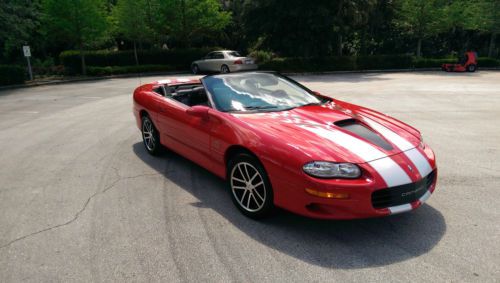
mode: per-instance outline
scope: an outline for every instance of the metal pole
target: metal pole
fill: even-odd
[[[27,59],[29,74],[31,82],[33,79],[33,75],[31,66],[30,61],[30,57],[26,57]]]

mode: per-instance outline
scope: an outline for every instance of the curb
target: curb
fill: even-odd
[[[337,71],[315,72],[284,72],[281,74],[288,75],[317,75],[340,74],[363,73],[397,73],[420,72],[424,72],[437,71],[441,72],[441,68],[415,68],[413,69],[396,69],[374,70],[364,70],[342,71]],[[484,70],[485,71],[500,71],[500,67],[486,67],[484,68],[478,68],[478,71]]]
[[[64,79],[52,81],[40,82],[36,82],[28,84],[20,84],[16,85],[0,86],[0,91],[5,90],[51,85],[55,85],[79,82],[92,81],[120,78],[132,78],[130,77],[138,78],[152,76],[175,75],[181,75],[192,74],[188,72],[152,72],[150,73],[135,73],[116,75],[97,77],[85,77],[69,79]],[[420,72],[441,71],[441,68],[420,68],[416,69],[397,69],[375,70],[364,70],[342,71],[309,72],[283,72],[282,74],[290,76],[313,75],[345,74],[362,73],[395,73]],[[477,70],[494,71],[500,71],[500,67],[488,67],[479,69]]]

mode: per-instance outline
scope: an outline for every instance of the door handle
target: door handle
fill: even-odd
[[[159,112],[163,113],[166,112],[166,109],[162,107],[159,107]]]

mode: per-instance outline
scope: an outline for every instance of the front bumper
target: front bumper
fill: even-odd
[[[435,190],[437,179],[437,171],[433,152],[428,148],[422,151],[430,165],[429,171],[424,176],[420,176],[414,168],[415,174],[411,176],[411,182],[388,187],[387,182],[383,180],[374,168],[367,164],[360,164],[363,174],[361,178],[355,179],[319,179],[303,174],[294,174],[294,177],[276,179],[271,177],[276,205],[292,212],[312,218],[331,219],[346,219],[367,218],[385,216],[414,210],[423,204]],[[350,197],[342,199],[319,197],[306,192],[306,187],[322,192],[329,192],[335,195],[347,195]]]

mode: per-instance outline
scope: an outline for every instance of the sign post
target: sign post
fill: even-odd
[[[33,80],[33,75],[30,60],[31,55],[30,48],[29,46],[23,46],[23,51],[24,55],[27,59],[28,67],[29,72],[30,80]]]

